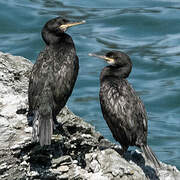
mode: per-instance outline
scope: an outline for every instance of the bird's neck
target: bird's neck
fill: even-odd
[[[75,49],[75,47],[72,39],[71,36],[70,37],[67,33],[65,37],[61,37],[61,39],[59,36],[56,42],[50,44],[49,46],[55,49],[60,49],[58,50],[62,49],[66,49],[66,51],[68,51],[74,49]]]
[[[50,46],[59,47],[66,46],[71,45],[69,46],[74,46],[73,40],[72,40],[71,36],[70,36],[67,34],[66,33],[54,34],[48,31],[44,31],[43,33],[42,31],[42,37],[44,41],[46,44],[46,45]]]
[[[128,65],[121,67],[123,66],[117,66],[119,65],[114,66],[110,65],[111,66],[107,66],[102,70],[101,75],[100,77],[101,81],[105,81],[104,80],[109,78],[113,79],[111,78],[118,79],[124,79],[128,77],[131,71],[132,67],[131,65],[127,64]]]

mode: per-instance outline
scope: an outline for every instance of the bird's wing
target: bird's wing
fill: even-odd
[[[100,95],[102,111],[104,112],[105,116],[104,116],[110,128],[113,126],[114,130],[116,127],[118,132],[120,128],[121,129],[124,129],[124,133],[128,131],[133,133],[133,131],[137,131],[138,128],[141,128],[141,131],[146,132],[147,130],[147,121],[146,112],[143,104],[140,99],[136,94],[132,87],[131,86],[127,81],[128,80],[122,80],[119,82],[111,82],[113,83],[109,85],[107,92],[106,89],[107,86],[102,87],[101,94],[104,90],[108,93],[105,93],[102,98],[100,93]]]
[[[133,88],[132,87],[128,82],[127,80],[123,80],[122,82],[123,83],[119,85],[117,91],[119,95],[119,96],[117,99],[116,103],[119,108],[119,112],[122,114],[118,113],[118,118],[120,118],[122,119],[124,124],[126,124],[126,127],[130,129],[132,132],[132,130],[137,131],[137,130],[142,128],[142,132],[147,131],[147,118],[146,111],[144,105],[141,100],[137,95]]]
[[[58,103],[59,102],[62,101],[63,98],[66,104],[66,101],[69,96],[70,96],[74,86],[75,82],[77,78],[78,70],[79,67],[78,62],[78,57],[73,55],[72,56],[68,55],[64,55],[63,58],[64,60],[60,62],[60,61],[55,62],[54,67],[54,75],[55,73],[54,81],[56,82],[56,86],[54,92],[54,97]]]
[[[47,59],[49,59],[49,55],[46,53],[42,53],[44,52],[40,53],[37,60],[32,69],[29,81],[29,86],[28,93],[30,109],[32,108],[32,109],[36,108],[36,107],[38,100],[41,96],[40,96],[43,90],[45,85],[48,81],[48,72],[50,69],[52,67],[47,64]]]

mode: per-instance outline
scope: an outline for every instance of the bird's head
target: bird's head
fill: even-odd
[[[98,58],[100,58],[106,61],[106,62],[111,65],[104,69],[106,72],[106,76],[109,72],[110,77],[113,74],[117,76],[124,77],[128,77],[131,71],[132,67],[132,63],[128,55],[123,52],[119,51],[111,51],[107,53],[105,54],[107,55],[99,55],[90,53],[89,56],[94,56]]]
[[[128,65],[128,64],[132,64],[130,59],[128,55],[120,51],[111,51],[107,53],[105,54],[107,55],[99,55],[90,53],[89,56],[93,56],[103,59],[109,64],[113,66],[123,66],[121,67]]]
[[[60,17],[56,17],[56,18],[49,20],[44,26],[42,30],[42,36],[44,40],[47,43],[45,44],[49,44],[55,41],[58,36],[62,36],[66,30],[70,27],[78,25],[85,23],[85,21],[72,22],[66,19]]]

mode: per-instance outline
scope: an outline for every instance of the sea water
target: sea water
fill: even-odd
[[[26,57],[34,63],[39,53],[44,47],[40,32],[45,22],[54,17],[61,16],[70,20],[86,20],[86,24],[71,28],[67,31],[73,38],[80,61],[80,69],[78,79],[72,95],[67,104],[68,106],[75,114],[80,116],[90,123],[108,139],[115,142],[102,116],[99,103],[99,78],[100,72],[106,64],[102,61],[88,56],[88,53],[104,53],[111,50],[120,50],[125,52],[131,57],[133,64],[133,70],[128,79],[143,101],[145,105],[148,115],[148,143],[161,161],[177,166],[180,170],[180,71],[180,2],[177,0],[123,0],[119,1],[115,0],[99,0],[93,1],[85,0],[67,1],[53,0],[0,0],[0,51],[6,52]]]

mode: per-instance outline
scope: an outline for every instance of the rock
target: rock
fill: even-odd
[[[66,107],[60,112],[57,118],[58,122],[62,125],[57,127],[52,138],[52,142],[51,146],[41,148],[38,143],[34,143],[31,141],[32,127],[28,126],[26,115],[28,110],[27,98],[28,80],[29,74],[33,64],[28,60],[22,57],[14,56],[0,52],[0,180],[29,179],[64,179],[77,180],[81,179],[86,180],[92,180],[96,179],[101,180],[120,180],[118,179],[127,180],[155,179],[160,180],[176,180],[180,179],[180,173],[176,167],[161,163],[163,168],[159,170],[157,175],[152,163],[144,159],[144,155],[136,150],[137,151],[128,151],[123,158],[119,152],[121,151],[120,146],[112,143],[106,139],[89,124],[79,117],[75,115]]]
[[[57,169],[61,172],[68,172],[69,171],[69,167],[67,166],[61,166]]]
[[[56,159],[52,159],[52,167],[54,168],[60,165],[67,165],[72,164],[72,160],[71,156],[65,155]]]

